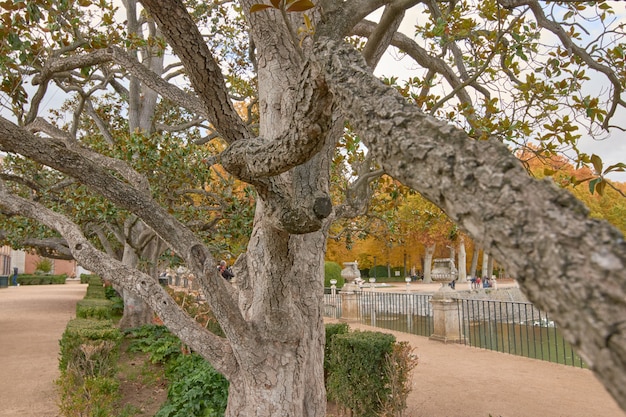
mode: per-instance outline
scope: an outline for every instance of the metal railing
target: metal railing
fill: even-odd
[[[465,299],[457,298],[460,343],[471,346],[568,365],[585,367],[583,360],[563,338],[555,322],[545,313],[534,307],[531,303],[502,301]],[[433,312],[430,294],[378,292],[369,288],[355,292],[358,312],[358,319],[361,323],[381,328],[429,337],[434,333]],[[328,294],[324,294],[324,313],[325,317],[342,318],[342,298],[340,293]]]
[[[431,336],[434,327],[433,323],[432,306],[430,302],[431,294],[407,294],[401,293],[379,292],[364,289],[355,293],[358,307],[358,319],[362,324],[424,336]],[[325,316],[340,319],[342,311],[341,298],[340,294],[325,294],[324,299],[325,303],[324,308]]]
[[[483,348],[506,353],[568,365],[584,367],[585,365],[581,357],[577,355],[572,347],[561,335],[555,322],[545,313],[535,307],[530,303],[502,301],[462,299],[458,298],[457,300],[460,324],[460,337],[466,345]]]

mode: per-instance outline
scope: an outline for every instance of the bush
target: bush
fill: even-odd
[[[351,410],[352,414],[362,417],[377,417],[383,408],[383,401],[390,396],[389,377],[385,371],[385,361],[387,356],[391,355],[395,339],[394,335],[377,332],[356,332],[333,335],[331,343],[332,356],[330,360],[330,370],[327,383],[328,395],[330,399],[335,401],[344,408]]]
[[[41,258],[36,264],[35,274],[48,274],[52,271],[53,265],[52,261],[51,260],[46,258]]]
[[[87,289],[84,299],[106,299],[106,291],[102,282],[99,278],[98,280],[90,280]]]
[[[157,413],[154,417],[178,417],[197,416],[216,417],[224,415],[227,403],[229,382],[205,360],[196,354],[178,356],[167,368],[166,376],[171,383],[168,389],[168,399],[161,409]]]
[[[93,345],[105,341],[112,342],[112,348],[108,353],[103,350],[97,353],[105,358],[91,358],[101,364],[102,368],[113,369],[117,356],[117,349],[122,338],[121,332],[113,324],[110,320],[99,320],[76,318],[69,322],[60,340],[60,353],[59,366],[61,371],[64,371],[72,364],[83,361],[88,352],[80,348],[84,344]]]
[[[76,318],[109,319],[113,316],[113,304],[110,300],[104,299],[83,299],[76,304]]]
[[[339,323],[335,324],[326,324],[325,329],[325,340],[324,363],[324,368],[325,382],[326,380],[331,368],[330,360],[332,356],[331,344],[334,336],[338,334],[345,334],[349,332],[349,325],[346,323]]]
[[[60,398],[59,405],[59,409],[62,415],[66,417],[108,417],[116,415],[116,403],[119,398],[119,382],[114,378],[101,376],[82,378],[74,372],[64,372],[56,382],[59,388]]]
[[[67,278],[67,274],[53,275],[30,275],[22,274],[18,275],[17,282],[21,285],[42,285],[61,284],[65,284]]]
[[[60,397],[59,406],[62,415],[68,417],[105,417],[116,415],[116,403],[119,398],[119,383],[115,377],[117,361],[121,339],[121,332],[115,328],[110,320],[95,320],[78,318],[70,321],[60,341],[61,352],[59,363],[61,374],[60,378],[56,381],[59,388]]]
[[[84,273],[80,275],[80,283],[83,284],[89,284],[93,278],[94,282],[96,279],[100,281],[101,283],[101,281],[100,277],[94,274],[84,274]]]
[[[377,265],[371,268],[370,267],[369,275],[370,279],[375,277],[377,280],[382,279],[388,278],[388,273],[387,266],[383,265]]]
[[[159,325],[145,325],[135,329],[130,329],[126,332],[128,337],[131,341],[128,348],[132,352],[141,352],[149,354],[151,363],[157,363],[164,364],[181,354],[182,350],[182,344],[178,338],[170,332],[165,326]]]
[[[220,374],[205,360],[197,354],[182,355],[182,344],[178,338],[170,333],[165,326],[149,325],[127,331],[128,336],[131,340],[129,351],[149,353],[151,362],[166,364],[166,378],[171,381],[168,391],[168,398],[166,402],[156,415],[158,417],[178,417],[197,416],[216,417],[224,415],[227,402],[229,382]]]
[[[411,390],[411,380],[410,376],[411,372],[417,365],[417,358],[413,353],[413,348],[406,342],[402,342],[393,344],[393,350],[391,355],[386,356],[384,365],[385,373],[388,379],[389,395],[383,399],[382,404],[381,417],[390,417],[401,416],[407,405],[406,401]]]
[[[335,278],[337,281],[336,287],[340,288],[344,286],[345,280],[341,276],[341,272],[342,268],[337,262],[326,261],[324,267],[324,287],[330,287],[330,280]]]

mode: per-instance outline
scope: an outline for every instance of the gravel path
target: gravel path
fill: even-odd
[[[87,285],[69,282],[65,285],[25,286],[4,288],[0,289],[0,417],[58,417],[56,387],[54,382],[59,376],[58,364],[59,340],[69,320],[75,316],[75,303],[84,297]]]
[[[444,344],[422,337],[384,330],[397,336],[397,340],[407,340],[415,348],[420,361],[413,378],[413,389],[405,417],[475,417],[559,417],[626,417],[590,371],[577,368],[459,345]],[[58,417],[54,380],[59,377],[58,364],[59,340],[68,321],[75,316],[75,303],[85,295],[86,285],[70,283],[64,285],[10,287],[0,289],[0,417]],[[378,330],[360,324],[350,323],[351,329]]]
[[[409,396],[406,417],[626,417],[615,401],[589,370],[456,344],[444,344],[425,337],[378,329],[349,321],[350,329],[381,331],[394,334],[399,341],[408,341],[415,349],[419,362],[413,373],[413,390]]]

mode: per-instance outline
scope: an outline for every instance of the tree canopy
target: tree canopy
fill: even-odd
[[[532,180],[511,151],[530,150],[549,155],[571,150],[577,163],[593,166],[591,185],[596,192],[606,188],[604,175],[623,165],[604,166],[597,156],[576,152],[581,129],[598,137],[620,127],[618,120],[624,105],[624,26],[610,2],[556,3],[531,0],[446,1],[414,0],[272,0],[268,3],[251,0],[217,2],[124,0],[122,10],[107,1],[2,1],[0,62],[3,115],[0,119],[0,150],[33,166],[27,170],[3,163],[0,204],[6,218],[28,217],[57,232],[75,260],[144,300],[176,335],[213,364],[230,382],[227,416],[324,416],[322,275],[326,237],[334,220],[366,212],[372,185],[383,174],[418,192],[441,210],[479,245],[505,264],[534,304],[553,313],[565,335],[621,405],[626,410],[626,287],[626,247],[621,233],[607,223],[590,218],[583,204],[548,180]],[[129,215],[190,267],[226,336],[213,335],[184,314],[153,277],[133,263],[112,257],[51,193],[67,179],[103,208],[84,215]],[[236,285],[224,281],[216,272],[218,249],[206,242],[217,232],[208,228],[205,235],[192,226],[210,221],[210,214],[195,211],[223,173],[228,173],[253,190],[256,207],[247,247],[235,264]],[[408,81],[390,75],[382,82],[372,71],[391,47],[411,58],[417,70]],[[58,95],[69,101],[59,118],[44,114],[45,103]],[[180,206],[171,196],[192,183],[201,192]],[[398,31],[402,22],[411,17],[415,32]],[[138,244],[131,234],[125,237],[125,252]]]

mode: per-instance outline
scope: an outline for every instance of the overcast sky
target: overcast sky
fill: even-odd
[[[613,129],[607,135],[599,140],[585,134],[584,130],[578,131],[583,135],[578,145],[580,151],[589,154],[596,154],[602,158],[605,168],[613,164],[621,162],[626,163],[626,133],[617,129]],[[376,69],[377,75],[398,76],[401,80],[408,78],[411,74],[416,75],[414,70],[418,66],[410,59],[402,59],[398,54],[387,52]],[[417,6],[409,10],[399,30],[411,38],[414,32],[414,28],[417,23]],[[626,21],[626,2],[618,2],[614,1],[610,3],[614,8],[619,19]],[[626,130],[626,112],[622,109],[613,119],[612,124],[621,126]],[[607,176],[614,181],[626,182],[626,172],[621,173],[613,173]],[[608,81],[602,77],[597,84],[589,88],[608,89]],[[373,14],[368,18],[376,21],[379,14]]]

